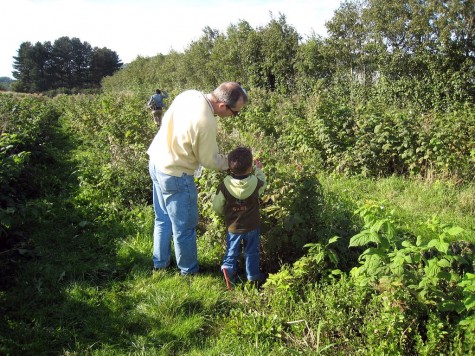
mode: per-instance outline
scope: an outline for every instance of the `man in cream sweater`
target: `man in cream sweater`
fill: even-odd
[[[197,191],[194,181],[194,172],[200,165],[206,168],[217,170],[228,170],[227,156],[219,153],[216,139],[217,129],[216,116],[222,117],[237,116],[239,112],[248,102],[247,95],[237,82],[225,82],[217,87],[212,93],[205,94],[195,90],[187,90],[176,97],[164,115],[160,129],[148,149],[150,174],[153,184],[153,203],[155,215],[153,251],[153,270],[169,267],[171,260],[171,239],[173,235],[176,261],[182,275],[195,274],[199,270],[197,257],[196,228],[198,221]]]

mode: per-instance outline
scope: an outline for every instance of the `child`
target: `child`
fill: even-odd
[[[259,228],[260,224],[259,203],[259,196],[263,193],[266,184],[261,162],[255,160],[255,176],[253,173],[253,159],[251,150],[240,146],[228,154],[228,160],[230,175],[227,175],[219,186],[213,201],[213,208],[220,215],[224,215],[226,230],[226,251],[221,268],[225,278],[228,289],[231,289],[231,284],[235,281],[237,274],[237,261],[242,251],[241,242],[243,240],[247,279],[256,283],[262,282],[265,276],[259,272],[259,247],[260,243]]]

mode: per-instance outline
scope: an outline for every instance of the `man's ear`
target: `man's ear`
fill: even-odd
[[[218,106],[220,110],[225,110],[226,108],[226,104],[222,102],[220,102],[219,101]]]

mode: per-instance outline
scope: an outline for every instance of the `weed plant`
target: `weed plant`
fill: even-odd
[[[384,354],[471,354],[475,353],[473,253],[474,212],[473,183],[448,180],[423,181],[395,176],[381,179],[344,176],[324,169],[329,150],[312,133],[319,128],[305,116],[313,110],[303,104],[287,103],[276,95],[268,99],[259,91],[255,103],[244,110],[245,128],[237,121],[220,121],[220,146],[226,152],[238,145],[249,145],[264,164],[269,183],[262,205],[262,265],[271,275],[260,290],[244,281],[229,293],[219,270],[224,247],[224,225],[211,208],[211,200],[224,173],[205,171],[199,179],[200,223],[198,230],[198,247],[201,273],[191,278],[182,278],[175,267],[154,273],[150,272],[153,220],[145,150],[154,133],[153,121],[144,110],[144,98],[130,93],[115,97],[109,95],[64,97],[40,100],[36,118],[41,124],[36,131],[23,130],[21,126],[36,120],[10,120],[19,132],[37,132],[21,146],[3,145],[2,167],[16,167],[2,191],[3,201],[15,196],[15,205],[2,205],[2,238],[16,236],[0,250],[2,273],[0,288],[0,354],[95,354],[193,355]],[[14,191],[34,173],[35,194],[14,196]],[[1,108],[12,116],[13,108],[31,105],[33,99],[1,99],[7,102]],[[320,109],[343,115],[349,112],[325,103]],[[14,157],[22,151],[38,159],[29,161]],[[40,150],[31,143],[41,137]],[[285,103],[285,110],[276,110]]]

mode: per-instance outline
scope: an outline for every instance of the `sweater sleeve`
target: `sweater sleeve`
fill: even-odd
[[[265,189],[267,184],[266,181],[266,177],[264,173],[261,169],[257,168],[255,168],[255,176],[264,183],[262,187],[259,190],[259,195],[262,195]]]
[[[218,145],[216,140],[217,128],[216,120],[213,116],[212,121],[210,119],[205,125],[199,128],[198,140],[193,149],[196,157],[199,163],[206,168],[217,170],[224,170],[228,169],[228,163],[227,156],[219,153]]]
[[[224,216],[224,212],[225,198],[221,190],[218,190],[218,191],[213,200],[213,208],[218,215],[223,216]]]

